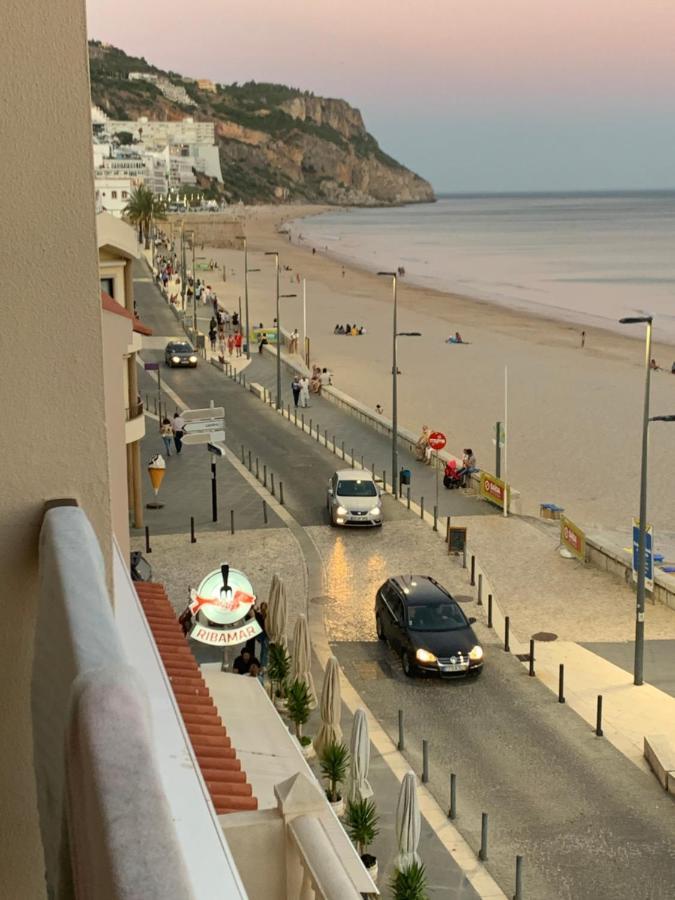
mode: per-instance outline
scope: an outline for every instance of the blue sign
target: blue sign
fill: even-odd
[[[155,362],[147,362],[143,364],[146,371],[151,371],[158,370],[159,368],[159,363]]]
[[[645,576],[647,589],[653,590],[654,566],[653,541],[653,530],[651,526],[648,526],[645,533]],[[633,580],[637,581],[639,550],[639,537],[640,527],[637,521],[633,519],[633,549],[632,560]]]

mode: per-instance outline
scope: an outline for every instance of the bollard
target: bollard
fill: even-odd
[[[267,488],[267,467],[265,463],[263,466],[263,486]]]
[[[279,481],[279,499],[280,505],[284,506],[284,497],[283,486],[283,482]]]
[[[328,430],[324,428],[324,445],[327,449],[329,448],[328,435]],[[317,439],[318,441],[318,436]]]
[[[297,428],[297,407],[295,407],[294,410],[294,423]]]
[[[352,446],[351,451],[351,456],[352,466],[354,466],[355,462],[354,449]]]
[[[434,531],[438,531],[438,507],[434,504],[433,511],[433,521],[434,519],[433,529]]]
[[[290,403],[288,403],[287,406],[287,417],[290,422],[291,417],[290,408]]]
[[[463,557],[462,566],[465,570],[467,567],[467,556],[466,543],[463,548]]]
[[[423,495],[420,499],[420,516],[423,520],[424,516],[424,499]]]
[[[337,436],[333,435],[332,444],[333,442],[333,454],[336,455],[336,437]]]
[[[449,515],[447,516],[445,541],[448,545],[449,544],[450,538],[451,516]]]
[[[343,440],[341,443],[341,456],[344,461],[345,458],[345,445]]]
[[[245,388],[246,386],[246,373],[243,373],[243,384]]]
[[[529,671],[528,673],[530,677],[535,677],[535,649],[535,641],[531,637],[529,644]]]
[[[145,552],[149,554],[152,550],[150,544],[150,540],[149,527],[145,525]]]
[[[386,470],[383,470],[382,475],[383,492],[386,493],[387,488],[386,487]]]
[[[375,477],[375,464],[373,461],[371,464],[371,473],[374,480]]]
[[[195,522],[194,517],[190,516],[190,543],[196,543],[195,528]]]
[[[242,464],[245,464],[245,450],[244,445],[241,445],[241,458]]]
[[[481,843],[478,856],[481,861],[486,861],[488,858],[488,813],[483,812],[481,816]]]
[[[303,412],[301,415],[301,424],[303,432],[304,434],[305,428],[305,417]]]
[[[482,573],[479,573],[478,577],[477,606],[483,606],[482,597],[482,582],[483,578]]]
[[[255,476],[258,481],[259,479],[259,459],[256,455],[255,468]]]
[[[318,423],[317,422],[317,426],[316,439],[318,443],[320,440],[320,427]]]
[[[275,496],[275,483],[274,472],[270,473],[271,491],[272,496]]]
[[[509,635],[510,621],[510,617],[506,616],[504,620],[505,633],[504,640],[504,651],[510,652]]]
[[[252,454],[250,450],[248,452],[248,467],[249,471],[252,471]]]
[[[470,586],[475,586],[475,555],[471,555],[470,579]]]
[[[363,453],[360,458],[360,467],[363,471],[364,467],[364,458]]]
[[[401,751],[405,750],[404,730],[403,717],[403,712],[400,708],[398,711],[398,738],[397,749]]]
[[[234,511],[232,508],[230,512],[230,516],[231,534],[233,535],[235,534],[234,513]]]
[[[487,628],[493,628],[493,598],[491,592],[488,596],[488,605]]]
[[[522,875],[523,857],[516,854],[515,890],[513,900],[523,900],[522,887]]]
[[[309,423],[309,434],[311,438],[313,431],[313,422],[312,418],[310,418]]]
[[[560,663],[559,666],[559,673],[558,696],[558,703],[565,703],[564,688],[564,664]]]
[[[423,738],[422,745],[422,754],[423,758],[422,775],[421,779],[422,783],[428,783],[429,779],[429,754],[428,741]]]
[[[456,793],[456,773],[450,773],[450,806],[448,816],[451,820],[455,820],[457,816]]]
[[[268,518],[267,505],[265,500],[264,499],[262,500],[263,512],[264,524],[268,524]]]
[[[595,732],[596,736],[603,737],[602,720],[602,704],[603,700],[602,695],[597,695],[596,727]]]

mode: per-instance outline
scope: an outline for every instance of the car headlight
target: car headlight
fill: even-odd
[[[172,356],[171,360],[172,360],[173,363],[179,363],[180,361],[180,357],[178,356]]]
[[[348,514],[348,510],[342,506],[338,506],[336,512],[338,516],[344,516]]]
[[[374,507],[370,510],[369,515],[376,517],[380,515],[381,511],[379,507]]]
[[[421,662],[426,663],[433,663],[437,661],[437,657],[432,653],[424,649],[421,648],[416,651],[416,659]]]
[[[191,356],[190,355],[189,360],[191,363],[196,363],[197,361],[197,356]]]
[[[484,651],[480,645],[475,645],[469,653],[469,659],[473,661],[478,661],[482,659],[484,655]]]

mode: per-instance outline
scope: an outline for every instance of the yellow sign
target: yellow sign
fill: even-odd
[[[268,342],[266,343],[276,345],[277,339],[277,331],[276,327],[264,328],[255,327],[251,329],[251,343],[258,343],[263,338]]]
[[[560,522],[560,540],[562,545],[581,560],[585,562],[585,535],[583,531],[570,520],[563,516]]]
[[[510,488],[508,484],[490,474],[485,472],[481,472],[480,479],[480,496],[501,508],[504,508],[504,501],[505,497],[509,497]]]

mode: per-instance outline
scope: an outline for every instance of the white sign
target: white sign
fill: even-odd
[[[262,632],[262,628],[254,618],[239,627],[228,629],[219,629],[197,624],[193,628],[190,637],[200,642],[215,646],[227,646],[241,644],[256,636]]]
[[[225,431],[211,431],[209,432],[202,432],[194,434],[185,434],[182,439],[182,443],[188,445],[215,443],[224,442],[225,438]]]
[[[205,431],[215,431],[224,429],[224,419],[222,418],[215,419],[192,421],[185,424],[184,431],[186,433],[197,433]]]
[[[250,581],[242,572],[233,568],[229,568],[227,589],[223,585],[223,575],[220,568],[208,574],[199,585],[197,589],[190,592],[190,610],[195,617],[201,611],[211,623],[218,625],[232,625],[245,618],[253,607],[255,599]]]
[[[225,415],[225,411],[223,407],[211,407],[203,409],[188,409],[183,411],[183,418],[186,423],[199,420],[224,419]]]

